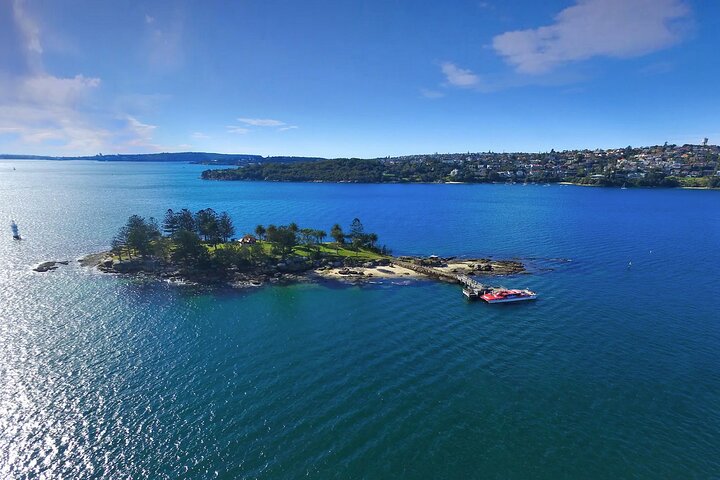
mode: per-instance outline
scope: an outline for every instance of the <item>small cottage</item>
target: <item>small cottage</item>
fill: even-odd
[[[247,234],[242,237],[239,241],[243,244],[254,244],[258,241],[257,240],[254,236]]]

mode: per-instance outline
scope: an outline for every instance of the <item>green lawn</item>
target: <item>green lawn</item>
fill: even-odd
[[[309,257],[316,252],[318,248],[324,257],[339,258],[343,258],[347,257],[362,260],[375,260],[387,257],[366,249],[361,249],[357,252],[344,247],[336,248],[334,243],[324,243],[317,246],[312,246],[300,245],[293,247],[292,254],[305,257]],[[272,256],[272,243],[265,241],[257,241],[262,248],[264,253]],[[227,243],[214,246],[205,243],[205,246],[209,252],[213,252],[219,249],[227,248],[228,245],[232,245],[232,243]]]
[[[375,260],[385,258],[387,257],[369,250],[361,249],[357,252],[343,247],[336,249],[335,244],[326,243],[318,246],[297,246],[293,248],[293,253],[302,256],[309,256],[319,248],[321,255],[329,257],[339,257],[344,258],[346,257],[363,260]]]

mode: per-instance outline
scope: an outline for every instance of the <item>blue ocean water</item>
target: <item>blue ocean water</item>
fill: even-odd
[[[553,185],[376,185],[209,182],[199,180],[200,165],[79,162],[0,161],[0,222],[16,219],[26,240],[12,242],[9,228],[0,238],[0,478],[642,478],[719,478],[720,468],[720,192],[658,189],[606,189]],[[523,258],[535,273],[499,280],[503,285],[534,288],[541,296],[533,304],[492,306],[464,301],[457,286],[430,282],[357,286],[301,285],[236,292],[199,290],[100,275],[73,264],[48,274],[32,273],[31,266],[45,260],[69,260],[106,248],[113,233],[131,213],[161,217],[167,208],[229,210],[241,233],[262,224],[291,222],[325,229],[358,218],[396,253]]]

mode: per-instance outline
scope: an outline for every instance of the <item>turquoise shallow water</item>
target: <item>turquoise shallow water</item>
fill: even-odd
[[[0,236],[0,478],[698,478],[720,478],[720,192],[674,190],[618,190],[555,186],[487,185],[354,185],[203,182],[197,178],[203,166],[121,163],[0,161],[0,221],[16,218],[26,239],[19,243]],[[491,306],[464,302],[456,286],[426,282],[348,287],[313,285],[258,289],[249,292],[199,291],[98,275],[73,265],[46,275],[30,272],[31,265],[49,259],[71,259],[106,247],[112,234],[130,213],[161,216],[166,208],[206,208],[229,211],[242,231],[259,224],[297,222],[323,228],[358,217],[396,252],[527,258],[537,273],[503,280],[502,284],[534,288],[542,296],[535,304]]]

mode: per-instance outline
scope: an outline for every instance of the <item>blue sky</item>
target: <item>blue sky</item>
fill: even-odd
[[[189,1],[0,0],[0,152],[55,155],[168,151],[213,151],[270,155],[379,156],[418,153],[477,151],[536,151],[672,143],[698,143],[706,136],[720,144],[720,2],[708,0],[424,1],[419,0]]]

